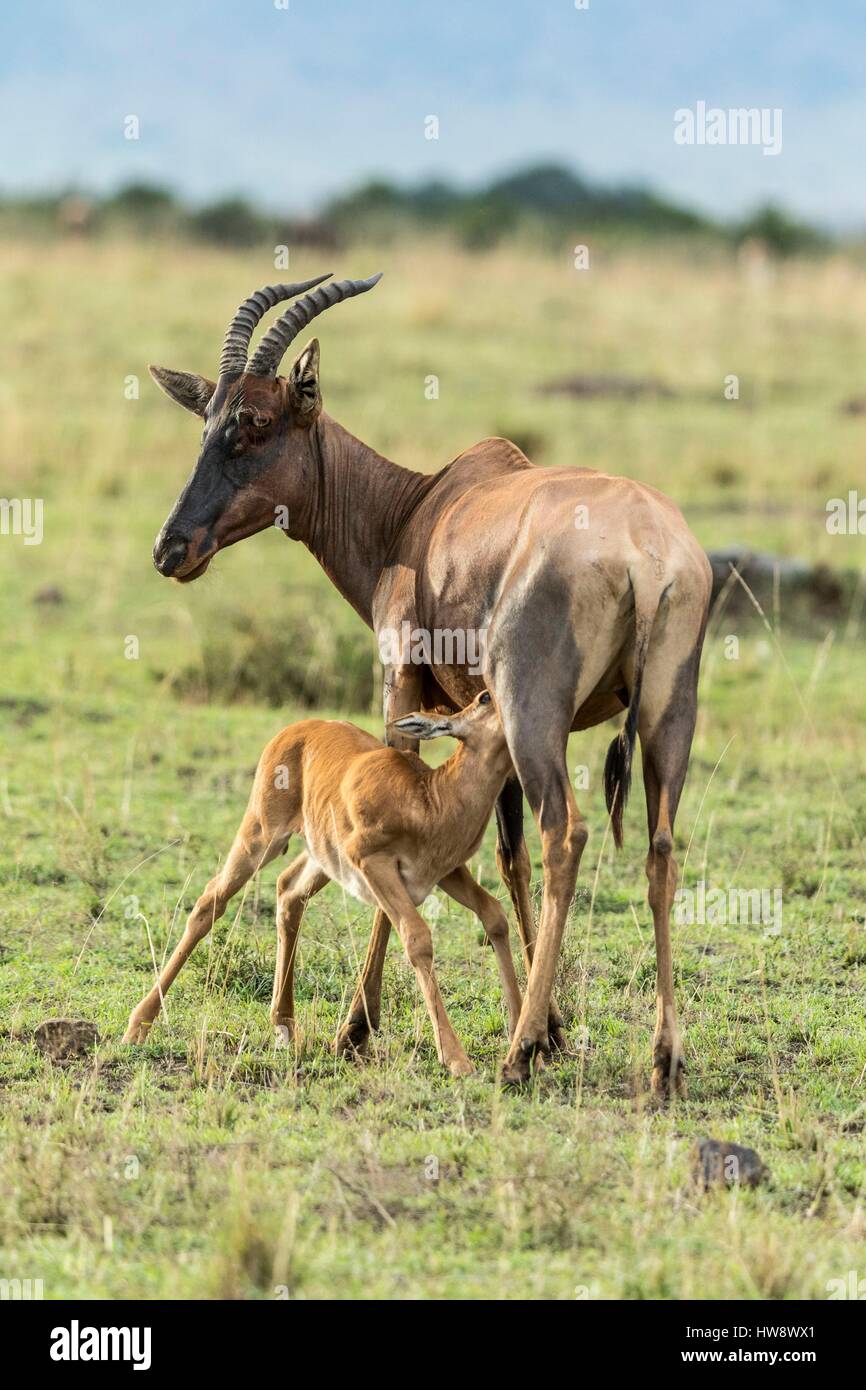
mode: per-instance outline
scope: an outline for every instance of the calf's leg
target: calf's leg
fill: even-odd
[[[395,863],[388,856],[372,855],[355,861],[384,912],[394,924],[419,983],[431,1021],[439,1060],[456,1076],[468,1075],[474,1070],[449,1020],[434,971],[432,939],[429,928],[408,895]]]
[[[441,880],[439,885],[448,895],[471,911],[479,918],[495,953],[509,1016],[509,1036],[513,1037],[519,1016],[522,1001],[510,947],[508,919],[497,900],[475,881],[465,864]]]
[[[375,914],[364,965],[350,1004],[346,1019],[338,1031],[333,1046],[336,1055],[341,1056],[362,1051],[370,1032],[378,1029],[380,1021],[382,976],[392,924],[386,914],[379,908]],[[421,702],[421,674],[418,666],[386,667],[383,686],[383,712],[386,725],[418,708]],[[384,741],[387,745],[418,752],[418,741],[387,730]]]
[[[346,1019],[339,1029],[333,1045],[336,1056],[350,1055],[354,1052],[361,1052],[367,1041],[370,1032],[378,1030],[380,1022],[382,977],[388,942],[391,930],[391,921],[381,908],[376,909],[364,965],[353,996]]]
[[[132,1011],[123,1041],[129,1043],[143,1043],[160,1011],[164,996],[199,941],[207,935],[214,924],[223,914],[229,901],[255,873],[285,849],[288,837],[283,835],[267,841],[257,818],[247,811],[221,871],[210,881],[189,915],[182,937],[152,988]]]
[[[271,1020],[274,1026],[276,1046],[286,1046],[294,1039],[294,1005],[293,984],[297,938],[304,912],[310,899],[326,885],[328,877],[303,853],[280,874],[277,883],[276,922],[277,926],[277,952],[271,1009]]]

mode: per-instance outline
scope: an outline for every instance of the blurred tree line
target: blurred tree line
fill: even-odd
[[[108,197],[96,198],[75,189],[33,198],[0,196],[0,234],[139,235],[194,239],[228,247],[278,245],[334,247],[359,238],[387,241],[408,232],[441,230],[469,249],[485,249],[516,235],[529,235],[541,244],[561,245],[564,238],[578,242],[600,232],[632,238],[703,238],[730,245],[759,240],[776,256],[818,251],[828,244],[827,236],[769,204],[738,223],[721,223],[676,204],[640,186],[597,186],[558,164],[539,164],[514,172],[478,189],[463,189],[442,180],[407,186],[376,179],[325,203],[316,217],[302,218],[270,213],[237,195],[192,208],[164,187],[132,182]]]

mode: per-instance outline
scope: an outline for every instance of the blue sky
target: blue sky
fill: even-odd
[[[237,191],[284,210],[310,210],[324,197],[374,174],[411,180],[443,176],[469,183],[537,159],[556,159],[596,179],[648,183],[673,198],[730,217],[770,198],[805,216],[839,227],[866,225],[866,5],[863,0],[835,0],[828,6],[802,0],[590,0],[586,11],[565,0],[288,0],[288,10],[265,0],[5,0],[0,19],[0,189],[40,189],[77,184],[102,192],[130,179],[158,180],[195,201]],[[782,152],[769,158],[757,147],[679,146],[673,141],[673,112],[702,100],[719,107],[782,108]],[[140,119],[140,140],[123,139],[123,118],[132,113]],[[423,121],[430,114],[440,118],[439,140],[424,140]]]

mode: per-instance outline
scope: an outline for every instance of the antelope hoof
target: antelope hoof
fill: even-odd
[[[130,1017],[127,1029],[121,1041],[125,1044],[141,1044],[145,1042],[152,1025],[152,1020],[137,1019],[134,1014]]]
[[[332,1046],[332,1050],[337,1057],[349,1057],[361,1055],[366,1047],[370,1030],[366,1018],[358,1020],[350,1019],[340,1028]]]
[[[290,1047],[294,1040],[294,1024],[278,1023],[274,1025],[275,1032],[274,1043],[275,1049],[284,1049]]]
[[[685,1100],[688,1094],[685,1065],[679,1042],[675,1047],[665,1044],[659,1045],[654,1049],[651,1091],[654,1101],[659,1104],[664,1104],[674,1097]]]
[[[504,1089],[515,1090],[526,1086],[529,1082],[531,1075],[531,1069],[527,1059],[521,1057],[514,1062],[506,1062],[503,1067],[502,1076],[502,1085]]]
[[[514,1088],[526,1085],[531,1079],[533,1068],[540,1070],[544,1064],[544,1054],[548,1049],[548,1042],[524,1037],[511,1048],[503,1068],[502,1083],[505,1088]]]
[[[448,1063],[448,1068],[452,1076],[456,1078],[465,1077],[474,1074],[475,1068],[469,1058],[464,1056],[454,1059]]]
[[[564,1054],[568,1053],[572,1050],[565,1029],[563,1018],[559,1014],[550,1016],[548,1023],[548,1035],[550,1048]]]

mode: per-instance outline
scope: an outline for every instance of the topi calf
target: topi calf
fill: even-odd
[[[124,1042],[142,1042],[159,1013],[164,994],[195,947],[222,915],[230,899],[264,865],[286,850],[293,834],[304,837],[307,850],[279,876],[277,887],[278,945],[271,1013],[279,1045],[290,1042],[294,1028],[293,971],[299,930],[306,903],[332,879],[354,897],[381,910],[396,929],[415,972],[430,1016],[439,1060],[457,1077],[474,1071],[449,1020],[434,972],[431,932],[417,909],[436,885],[478,916],[495,951],[513,1034],[522,1004],[510,949],[507,918],[497,901],[473,879],[465,863],[478,849],[495,802],[512,768],[505,737],[491,695],[485,691],[463,710],[451,716],[408,714],[390,726],[399,734],[416,739],[449,736],[459,740],[457,750],[440,766],[432,770],[414,752],[390,747],[349,722],[308,719],[288,726],[267,745],[259,762],[247,810],[221,872],[208,885],[189,916],[183,936],[154,986],[131,1014]]]

